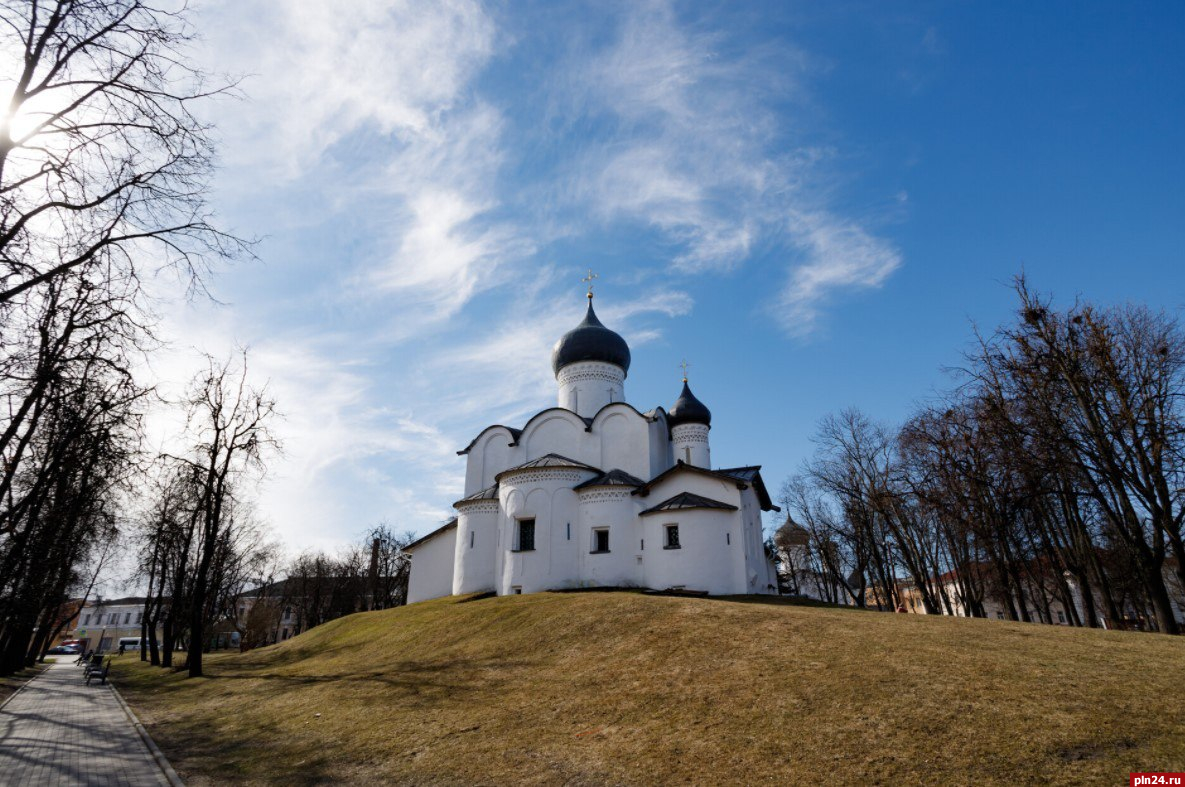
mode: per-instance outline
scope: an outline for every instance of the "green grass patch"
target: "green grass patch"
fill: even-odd
[[[460,784],[853,783],[1126,783],[1128,771],[1185,771],[1185,638],[963,619],[882,614],[788,603],[777,599],[690,599],[626,593],[547,593],[460,602],[446,599],[335,620],[286,643],[253,652],[208,656],[208,677],[196,680],[121,658],[113,669],[114,680],[188,784],[307,784],[332,783]]]

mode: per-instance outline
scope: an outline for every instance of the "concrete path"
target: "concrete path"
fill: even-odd
[[[18,786],[98,785],[116,787],[167,787],[169,782],[112,689],[93,680],[90,686],[85,685],[82,667],[73,665],[73,657],[63,658],[32,680],[0,710],[0,784]]]

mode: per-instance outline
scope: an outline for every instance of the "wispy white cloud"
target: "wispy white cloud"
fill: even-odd
[[[824,212],[807,213],[795,212],[788,218],[789,230],[804,253],[805,261],[792,269],[790,279],[781,296],[779,314],[785,328],[794,335],[805,336],[815,329],[823,304],[839,290],[878,287],[902,264],[901,254],[889,244],[872,236],[856,222],[843,220]]]
[[[680,22],[669,2],[657,0],[632,6],[613,45],[592,60],[573,64],[584,112],[606,113],[615,120],[614,132],[598,144],[589,145],[581,164],[579,196],[589,201],[604,220],[639,222],[659,229],[676,246],[670,265],[685,272],[719,272],[739,267],[763,240],[782,252],[787,267],[785,290],[770,306],[778,306],[786,329],[803,337],[817,326],[823,304],[839,290],[879,286],[901,263],[900,253],[854,216],[845,216],[828,207],[829,189],[819,185],[819,166],[828,159],[828,151],[796,142],[796,130],[769,108],[770,100],[784,102],[802,92],[799,80],[809,68],[809,57],[782,41],[775,56],[757,49],[744,56],[724,56],[726,42],[719,33],[697,31]]]
[[[205,14],[211,21],[210,57],[230,70],[249,75],[242,87],[249,100],[234,113],[234,123],[224,123],[227,179],[232,188],[267,199],[281,187],[324,192],[304,222],[326,222],[325,207],[340,215],[366,215],[368,232],[385,244],[367,260],[351,261],[350,286],[359,298],[388,293],[410,311],[408,323],[423,325],[445,319],[493,282],[491,274],[501,263],[530,254],[532,247],[518,227],[487,218],[500,201],[495,182],[502,160],[502,119],[498,110],[475,95],[472,82],[493,56],[500,33],[483,5],[475,0],[449,0],[437,3],[361,0],[344,7],[319,0],[286,0],[278,10],[260,0],[213,5]]]
[[[246,75],[243,88],[249,102],[237,116],[240,122],[225,130],[227,165],[249,167],[253,176],[300,178],[329,149],[360,128],[371,126],[378,132],[404,138],[441,136],[441,118],[465,99],[471,78],[486,64],[495,44],[495,25],[480,3],[473,0],[444,0],[428,4],[405,0],[354,0],[348,7],[318,0],[223,0],[206,4],[202,11],[210,59],[232,73]]]

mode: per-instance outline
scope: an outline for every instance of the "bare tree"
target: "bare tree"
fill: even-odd
[[[252,388],[248,383],[247,354],[243,352],[238,362],[207,359],[207,367],[194,378],[188,399],[189,427],[195,439],[191,452],[185,459],[192,469],[196,495],[197,528],[196,537],[197,558],[189,601],[189,646],[187,662],[190,677],[202,675],[202,651],[205,641],[211,591],[215,580],[214,569],[219,549],[233,528],[234,488],[252,470],[263,471],[266,453],[279,447],[268,426],[275,414],[275,404],[265,390]]]
[[[243,242],[216,229],[209,221],[206,194],[214,160],[210,129],[193,114],[197,102],[233,90],[226,81],[210,86],[204,74],[189,63],[186,51],[193,37],[183,5],[176,13],[135,0],[3,0],[0,7],[0,50],[16,54],[15,71],[3,82],[8,94],[7,113],[0,116],[0,306],[67,272],[101,269],[133,274],[146,260],[180,267],[197,287],[211,259],[229,257],[243,250]]]

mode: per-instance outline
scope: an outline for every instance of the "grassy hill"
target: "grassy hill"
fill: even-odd
[[[275,647],[209,658],[209,678],[191,680],[122,658],[112,675],[162,748],[190,785],[237,782],[300,784],[337,781],[443,784],[870,783],[1126,783],[1129,770],[1185,771],[1185,638],[972,620],[884,614],[747,599],[690,599],[607,592],[542,594],[471,600],[447,599],[339,619]]]

